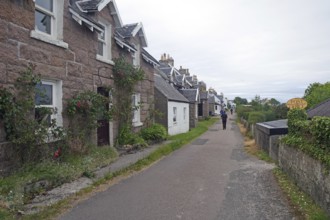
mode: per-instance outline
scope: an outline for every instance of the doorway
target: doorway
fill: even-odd
[[[98,121],[97,136],[97,145],[99,146],[110,145],[110,130],[109,121],[105,119],[100,118]],[[103,87],[98,87],[97,89],[97,93],[102,95],[106,97],[109,97],[109,91]],[[109,105],[108,106],[107,104],[106,109],[109,110]]]

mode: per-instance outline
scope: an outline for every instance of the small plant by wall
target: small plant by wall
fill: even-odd
[[[136,135],[132,133],[132,123],[133,111],[139,108],[139,106],[132,106],[132,96],[134,92],[134,88],[136,84],[144,79],[145,74],[143,70],[134,66],[126,61],[122,56],[121,58],[115,59],[115,65],[113,71],[114,80],[115,86],[115,94],[116,104],[114,110],[115,116],[119,123],[119,134],[117,138],[117,145],[126,145],[135,144],[134,142],[142,141]]]
[[[109,104],[110,102],[109,97],[106,97],[93,91],[84,91],[75,95],[70,99],[67,100],[67,106],[66,110],[69,117],[69,123],[67,140],[70,148],[72,152],[77,153],[81,153],[85,151],[87,146],[90,142],[93,131],[99,126],[98,120],[112,120],[112,115],[113,109],[109,108]]]
[[[43,119],[53,113],[51,109],[42,107],[36,108],[35,101],[36,95],[43,96],[43,92],[37,89],[37,84],[41,83],[40,76],[35,74],[33,65],[29,65],[25,71],[21,73],[21,76],[17,78],[13,88],[0,88],[0,118],[4,123],[7,140],[12,143],[20,157],[22,162],[27,162],[39,160],[48,153],[48,148],[44,145],[51,139],[63,137],[63,130],[59,127],[57,127],[55,118],[49,121]]]
[[[160,142],[166,140],[168,136],[166,128],[162,125],[156,123],[146,128],[142,129],[140,133],[143,139],[150,143],[155,143]]]

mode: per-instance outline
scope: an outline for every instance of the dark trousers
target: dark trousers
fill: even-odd
[[[224,131],[226,128],[226,122],[228,121],[224,120],[222,121],[223,127]]]

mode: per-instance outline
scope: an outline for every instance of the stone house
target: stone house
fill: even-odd
[[[209,94],[208,103],[209,101],[209,114],[212,115],[220,115],[221,107],[221,101],[217,95],[213,94]]]
[[[209,116],[209,95],[208,91],[199,90],[200,94],[200,101],[198,105],[198,117],[200,118],[204,118],[208,116]]]
[[[144,122],[149,116],[149,110],[153,109],[154,91],[154,66],[145,57],[142,52],[147,43],[142,24],[138,23],[133,25],[123,25],[114,0],[88,0],[84,1],[72,0],[17,0],[13,1],[0,1],[0,7],[2,11],[0,15],[0,59],[0,86],[11,87],[20,73],[26,70],[27,66],[31,63],[35,66],[35,73],[40,74],[42,78],[42,86],[49,91],[52,96],[52,103],[46,103],[47,107],[57,108],[57,113],[50,116],[56,119],[58,126],[67,127],[69,122],[65,113],[66,101],[79,91],[90,90],[104,94],[103,88],[114,85],[112,74],[114,63],[114,58],[124,57],[129,62],[143,69],[146,74],[145,79],[136,86],[133,99],[135,104],[141,103],[142,107],[134,112],[133,125],[137,130],[143,126]],[[103,123],[92,141],[96,144],[103,145],[113,145],[118,133],[118,123],[113,121]],[[1,147],[0,152],[6,152],[6,143],[3,126],[0,129]],[[127,30],[128,35],[123,35],[123,30]],[[5,161],[9,158],[0,158],[0,161]],[[10,153],[4,153],[0,155],[10,155]]]
[[[157,114],[155,117],[155,121],[160,124],[161,124],[167,128],[168,134],[171,135],[188,132],[189,130],[189,101],[176,89],[164,78],[163,78],[165,74],[159,73],[154,75],[155,83],[155,110],[162,114],[161,115]]]
[[[198,120],[198,103],[200,102],[199,91],[200,90],[194,89],[183,89],[178,91],[189,100],[189,126],[190,128],[194,128],[197,126]]]

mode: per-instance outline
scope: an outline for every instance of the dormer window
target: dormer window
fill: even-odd
[[[109,24],[107,25],[101,22],[99,22],[100,26],[102,26],[103,31],[102,31],[97,34],[98,36],[97,54],[96,59],[102,62],[108,63],[109,64],[114,65],[114,62],[112,61],[111,46],[111,25]]]
[[[141,51],[139,43],[138,45],[135,45],[135,46],[137,50],[137,51],[134,52],[133,57],[133,65],[136,67],[140,67],[140,55]]]
[[[34,0],[35,4],[35,29],[31,31],[30,36],[33,38],[64,48],[68,48],[68,44],[63,41],[63,14],[64,0]]]

